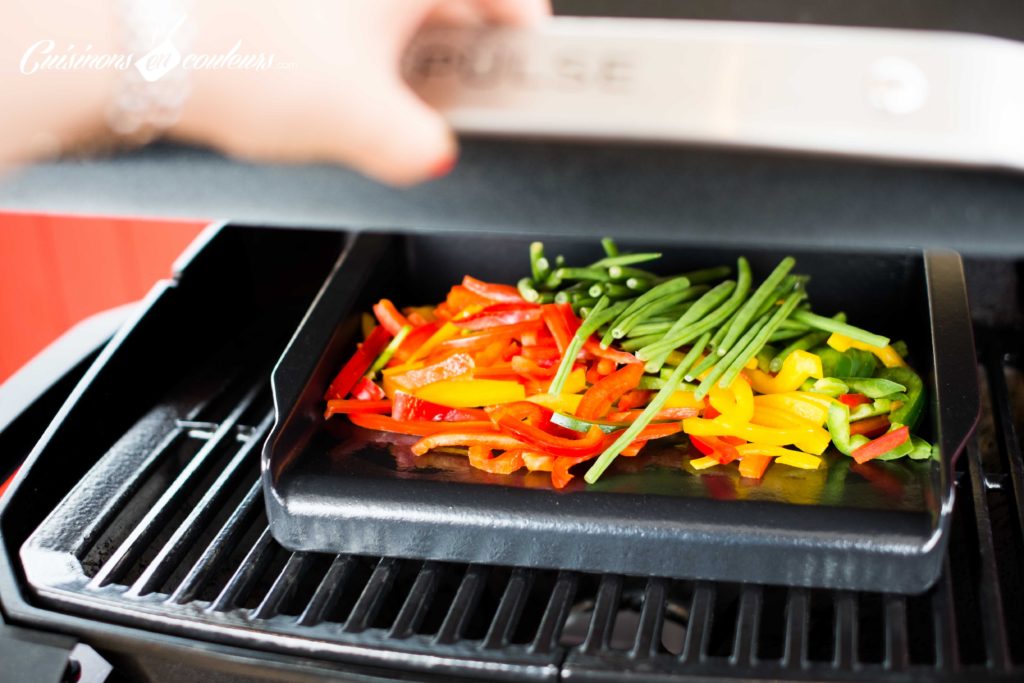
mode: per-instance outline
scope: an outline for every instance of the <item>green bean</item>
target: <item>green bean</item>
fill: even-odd
[[[658,377],[654,377],[650,375],[643,375],[637,385],[639,389],[646,390],[656,390],[660,389],[665,385],[665,381]]]
[[[769,372],[771,361],[779,350],[769,344],[766,344],[760,349],[756,355],[759,370],[763,372]]]
[[[553,276],[557,278],[559,282],[563,280],[584,280],[605,282],[610,279],[606,269],[595,267],[580,268],[568,267],[562,267],[554,271]]]
[[[889,338],[871,333],[860,328],[828,318],[814,314],[808,311],[799,311],[793,314],[793,319],[806,324],[814,328],[834,333],[838,333],[872,346],[885,347],[889,345]]]
[[[628,287],[610,282],[596,283],[589,288],[588,292],[591,296],[596,297],[606,294],[615,299],[630,298],[635,296],[636,292],[632,291]]]
[[[680,291],[658,298],[635,310],[631,313],[627,313],[612,325],[612,337],[619,338],[626,336],[633,327],[655,315],[687,301],[694,297],[703,293],[707,289],[705,285],[695,287],[688,287]]]
[[[684,368],[684,377],[689,374],[689,369],[697,360],[709,341],[711,334],[706,332],[701,336],[682,360],[680,361],[679,366]]]
[[[630,329],[626,336],[633,338],[657,335],[658,339],[671,327],[672,323],[668,322],[656,323],[647,322],[639,324]]]
[[[727,266],[718,266],[710,268],[698,270],[682,274],[693,284],[703,284],[723,279],[731,273],[731,268]]]
[[[713,330],[730,316],[742,304],[751,283],[751,273],[749,264],[744,257],[739,257],[737,266],[738,271],[736,284],[725,303],[717,304],[713,311],[706,314],[700,322],[694,322],[690,327],[680,326],[679,332],[670,331],[662,341],[637,351],[637,357],[648,362],[645,367],[649,371],[656,371],[664,362],[667,355],[671,350],[696,339],[699,335]]]
[[[711,369],[717,362],[718,358],[710,349],[706,356],[694,367],[686,372],[685,379],[688,381],[692,381],[698,378],[707,371]]]
[[[729,368],[743,350],[764,327],[768,322],[770,315],[766,314],[760,319],[755,321],[727,354],[722,359],[715,358],[715,354],[709,353],[707,358],[714,358],[716,362],[701,382],[695,392],[695,398],[700,399],[706,395],[712,386]],[[695,369],[694,374],[698,374]]]
[[[770,316],[767,322],[757,334],[744,346],[741,351],[722,374],[718,385],[723,388],[728,387],[736,378],[745,365],[758,353],[781,322],[787,318],[805,296],[805,291],[801,288],[796,291],[792,292],[776,311],[764,314]]]
[[[818,346],[825,342],[830,334],[828,331],[820,331],[814,330],[804,335],[781,350],[771,361],[769,368],[771,372],[777,372],[781,369],[784,362],[793,351],[800,350],[808,350]],[[841,312],[833,316],[833,319],[842,322],[846,322],[846,317],[845,313]]]
[[[629,289],[641,292],[649,289],[654,285],[654,281],[632,277],[626,280],[626,285]]]
[[[602,297],[598,302],[589,316],[585,318],[570,342],[555,374],[548,391],[556,396],[560,394],[569,375],[576,358],[588,337],[604,323],[602,312],[610,306],[608,297]]]
[[[607,257],[619,256],[619,250],[615,242],[612,238],[606,237],[601,240],[602,249],[603,248]]]
[[[544,256],[544,248],[542,242],[536,241],[530,244],[529,251],[532,277],[535,282],[542,282],[547,278],[550,273],[550,263]]]
[[[803,330],[797,329],[784,329],[780,327],[772,335],[768,341],[771,342],[776,342],[785,341],[803,336],[807,333]]]
[[[658,276],[650,271],[624,266],[613,265],[607,268],[611,278],[615,280],[619,280],[633,277],[642,279],[653,280],[657,280]]]
[[[766,300],[772,295],[795,264],[795,258],[786,256],[776,267],[739,310],[729,325],[728,330],[721,342],[716,348],[716,353],[720,356],[725,355],[744,332]]]
[[[627,254],[615,256],[607,256],[591,264],[591,268],[607,268],[613,266],[626,266],[655,260],[661,257],[661,253],[650,252],[648,253],[643,253]]]
[[[528,302],[534,303],[539,301],[540,295],[533,282],[529,277],[523,277],[517,284],[517,288],[521,296]]]
[[[613,329],[618,327],[633,314],[643,309],[649,304],[663,297],[671,295],[689,288],[689,281],[680,277],[659,284],[634,299],[613,324]],[[610,340],[603,343],[606,347]]]
[[[634,440],[651,421],[675,391],[681,382],[683,374],[680,366],[676,369],[637,418],[597,459],[589,469],[584,477],[587,483],[593,484],[599,479],[601,475],[620,453],[626,447]]]
[[[620,346],[626,351],[633,352],[641,348],[646,345],[658,340],[662,338],[663,334],[657,333],[659,334],[654,334],[630,338],[620,342]]]
[[[730,280],[721,283],[709,291],[696,301],[692,307],[680,318],[676,322],[666,335],[669,338],[677,336],[689,326],[706,316],[719,306],[733,291],[736,286],[736,282]]]
[[[802,323],[790,319],[783,322],[780,326],[780,330],[784,329],[788,329],[804,331],[808,331],[810,328],[806,325]]]

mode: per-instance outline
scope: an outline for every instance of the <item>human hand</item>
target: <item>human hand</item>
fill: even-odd
[[[168,132],[177,139],[208,145],[238,157],[262,161],[341,163],[387,183],[407,185],[445,174],[455,163],[457,148],[453,135],[440,115],[417,98],[400,77],[399,64],[404,48],[419,27],[434,23],[465,25],[492,23],[522,25],[539,21],[550,12],[548,0],[321,0],[302,2],[283,0],[230,0],[197,3],[193,20],[197,35],[191,51],[198,53],[224,53],[240,40],[242,53],[274,54],[274,61],[292,66],[262,70],[190,70],[192,91],[178,124]]]

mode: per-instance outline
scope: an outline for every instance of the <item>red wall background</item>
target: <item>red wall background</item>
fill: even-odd
[[[97,312],[141,298],[157,280],[168,276],[174,260],[204,227],[206,223],[0,213],[0,383],[6,379],[44,347],[77,322]]]

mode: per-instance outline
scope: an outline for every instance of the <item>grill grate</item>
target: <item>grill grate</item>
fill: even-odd
[[[125,484],[132,490],[95,523],[90,542],[70,548],[52,546],[44,527],[76,520],[58,510],[22,551],[27,573],[41,600],[56,607],[164,631],[288,651],[316,649],[324,657],[375,665],[489,678],[659,679],[673,677],[816,680],[906,680],[920,676],[974,681],[1024,675],[1024,617],[1016,607],[1024,598],[1024,473],[1018,431],[1024,410],[1024,382],[1014,358],[983,342],[979,370],[986,406],[979,432],[958,464],[956,508],[949,553],[940,583],[922,596],[840,592],[428,562],[398,558],[289,553],[269,535],[258,477],[258,450],[270,427],[269,399],[262,380],[236,381],[198,402],[181,417],[147,416],[133,429],[163,431],[155,441],[130,432],[105,458],[123,458],[134,443],[158,443],[132,455],[134,480]],[[34,549],[69,551],[82,561],[82,572],[56,578],[36,572]]]

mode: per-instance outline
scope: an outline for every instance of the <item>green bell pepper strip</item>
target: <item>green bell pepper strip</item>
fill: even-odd
[[[854,393],[859,393],[874,399],[886,397],[902,392],[906,390],[905,386],[888,379],[880,378],[856,377],[839,376],[834,378],[843,383]]]
[[[850,420],[851,422],[891,413],[892,399],[888,398],[879,398],[870,403],[859,405],[854,408],[850,411]]]
[[[876,456],[873,460],[888,461],[898,459],[910,454],[914,451],[914,446],[911,438],[906,440],[906,441],[899,445],[880,455]]]
[[[914,371],[907,367],[897,367],[893,368],[885,368],[878,373],[880,377],[903,385],[906,389],[906,400],[901,407],[891,413],[890,418],[891,423],[908,426],[912,431],[919,421],[923,410],[925,399],[925,394],[922,380]]]
[[[413,328],[409,325],[404,325],[376,359],[369,369],[366,376],[371,380],[375,378],[377,372],[383,369],[406,338]]]
[[[829,407],[826,425],[836,448],[845,455],[850,456],[852,452],[870,441],[867,437],[860,435],[850,435],[849,414],[849,408],[843,404],[831,403]]]
[[[829,396],[836,397],[843,394],[850,393],[849,388],[841,381],[833,377],[825,377],[818,380],[808,379],[801,388],[802,390],[825,394]]]
[[[913,445],[912,449],[907,455],[914,460],[923,460],[935,457],[937,460],[937,447],[933,446],[925,440],[915,436],[911,436],[911,441]]]

